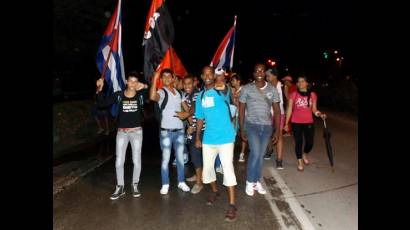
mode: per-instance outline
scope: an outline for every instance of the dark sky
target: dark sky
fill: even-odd
[[[322,50],[338,48],[343,54],[346,66],[353,71],[355,63],[352,44],[354,40],[354,22],[353,18],[354,6],[351,1],[279,1],[275,0],[263,1],[219,1],[167,0],[166,3],[174,22],[175,32],[174,48],[188,71],[196,74],[200,73],[201,68],[209,63],[220,42],[233,24],[234,15],[238,15],[234,63],[234,70],[249,76],[256,61],[265,61],[269,58],[274,58],[277,62],[279,70],[286,67],[295,72],[302,71],[318,75],[323,67]],[[79,33],[70,32],[71,42],[75,43],[83,40],[87,47],[76,54],[82,56],[87,66],[95,72],[95,54],[102,34],[108,22],[108,18],[103,17],[104,11],[113,11],[116,0],[86,0],[63,11],[65,16],[58,19],[59,26],[55,26],[54,34],[59,34],[65,37],[61,24],[65,25],[64,19],[68,21],[72,12],[84,11],[80,16],[90,18],[77,26]],[[142,70],[143,60],[142,42],[143,32],[150,0],[137,1],[133,0],[123,0],[123,47],[126,72],[132,69]],[[71,58],[63,52],[59,53],[59,66],[65,66],[61,57],[65,55],[65,60]],[[74,1],[62,1],[74,5]],[[88,35],[87,40],[82,37],[84,33]],[[55,45],[57,52],[59,47]],[[95,18],[94,23],[91,18]]]

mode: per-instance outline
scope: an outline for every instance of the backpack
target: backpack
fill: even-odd
[[[167,104],[168,100],[168,94],[167,90],[162,89],[164,93],[164,97],[163,101],[160,106],[159,103],[155,102],[154,105],[154,116],[157,122],[161,123],[162,117],[162,112],[165,108]],[[182,92],[180,90],[176,89],[175,89],[178,93],[180,96],[182,101]]]

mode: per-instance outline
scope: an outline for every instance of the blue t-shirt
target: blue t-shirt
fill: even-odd
[[[202,90],[198,95],[195,106],[195,115],[197,119],[205,120],[206,126],[203,137],[202,144],[222,144],[233,143],[235,140],[235,131],[232,122],[230,121],[228,107],[225,101],[225,97],[222,92],[219,95],[215,89],[211,89],[204,92]],[[203,94],[202,101],[201,99],[202,93]]]

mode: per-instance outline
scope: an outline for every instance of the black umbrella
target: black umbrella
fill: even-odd
[[[326,145],[327,153],[330,163],[330,165],[332,166],[332,170],[334,165],[333,155],[333,151],[330,140],[331,134],[329,130],[326,125],[326,121],[327,120],[323,119],[324,125],[324,131],[323,136],[325,140]]]

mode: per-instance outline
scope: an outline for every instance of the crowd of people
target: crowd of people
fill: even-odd
[[[134,71],[126,75],[126,89],[107,97],[101,92],[104,85],[104,79],[97,80],[96,104],[98,108],[104,108],[115,103],[118,103],[118,115],[116,145],[116,159],[115,163],[117,180],[115,190],[110,199],[115,200],[125,195],[124,184],[124,166],[126,147],[131,143],[133,164],[134,164],[131,188],[133,197],[142,196],[138,188],[141,170],[141,158],[143,110],[143,106],[148,97],[155,104],[159,129],[159,143],[162,151],[161,166],[161,182],[160,195],[167,195],[170,189],[169,168],[172,149],[174,153],[177,172],[177,188],[185,192],[200,193],[208,183],[211,191],[205,203],[212,206],[220,196],[220,190],[217,185],[216,171],[223,174],[223,185],[227,188],[229,204],[225,216],[225,221],[234,221],[236,217],[236,191],[237,179],[234,168],[234,151],[235,143],[240,147],[239,156],[236,160],[240,163],[247,162],[245,194],[252,197],[256,193],[267,194],[261,182],[263,163],[263,159],[271,159],[273,149],[277,149],[275,155],[276,169],[283,169],[284,146],[283,137],[290,134],[294,137],[298,171],[302,172],[309,163],[308,155],[313,146],[314,126],[313,115],[325,119],[326,115],[317,109],[317,94],[311,90],[306,76],[298,76],[294,85],[291,75],[280,79],[277,69],[268,69],[261,63],[254,65],[253,80],[246,85],[238,73],[228,73],[222,68],[204,67],[200,76],[201,80],[191,74],[179,79],[170,69],[164,69],[154,74],[150,85],[141,82],[139,74]],[[183,153],[188,153],[192,168],[192,176],[185,179],[185,167],[189,167]],[[195,182],[192,188],[185,181]],[[158,89],[157,82],[162,82],[163,87]]]

